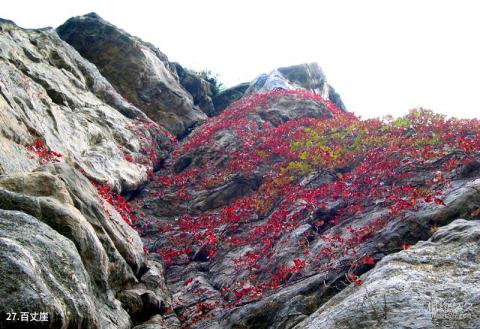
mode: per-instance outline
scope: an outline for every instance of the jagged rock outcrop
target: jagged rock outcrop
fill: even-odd
[[[85,172],[87,176],[110,185],[118,191],[133,189],[146,180],[148,171],[166,157],[172,147],[170,141],[160,127],[156,127],[143,113],[123,99],[100,74],[94,66],[83,58],[72,48],[60,39],[53,30],[32,30],[26,31],[9,24],[1,24],[0,41],[0,120],[0,144],[2,151],[0,155],[0,167],[3,173],[31,171],[41,162],[47,161],[51,158],[69,163]],[[144,158],[145,165],[128,162],[129,158]],[[156,157],[155,163],[150,163],[153,158],[147,156],[146,144]],[[136,126],[142,126],[140,132]]]
[[[0,309],[5,316],[10,312],[45,312],[48,316],[48,328],[64,328],[68,326],[78,328],[129,328],[128,315],[117,304],[111,303],[108,307],[105,301],[96,299],[89,276],[85,268],[81,258],[73,242],[37,219],[23,212],[0,210],[0,255],[1,261],[0,270],[2,281],[0,291],[2,298]],[[16,321],[8,321],[4,318],[0,322],[0,328],[15,328],[28,327]]]
[[[247,96],[255,93],[264,92],[268,92],[274,90],[287,90],[304,89],[309,90],[321,95],[326,100],[330,100],[340,109],[345,111],[346,109],[340,97],[335,91],[333,87],[327,83],[326,77],[323,71],[318,65],[317,63],[309,63],[279,68],[267,74],[262,74],[252,81],[244,94]]]
[[[420,242],[408,249],[383,258],[374,269],[362,276],[363,284],[359,286],[351,285],[333,297],[318,310],[294,328],[299,329],[336,328],[394,328],[398,327],[419,328],[480,328],[480,303],[478,299],[480,292],[478,285],[480,278],[480,266],[478,260],[480,249],[480,222],[459,219],[446,226],[440,228],[428,241]]]
[[[205,120],[206,116],[200,109],[194,106],[192,97],[182,86],[179,81],[174,64],[169,62],[166,56],[152,45],[132,36],[104,20],[95,13],[91,13],[86,15],[72,18],[56,29],[60,37],[70,44],[84,57],[96,65],[100,71],[110,82],[120,94],[133,104],[142,110],[153,120],[175,135],[182,136],[188,133],[188,131]]]
[[[1,313],[16,312],[19,316],[14,320],[1,316],[0,328],[15,328],[40,326],[51,328],[129,328],[153,316],[169,313],[171,298],[163,280],[163,268],[160,264],[147,260],[139,235],[129,224],[128,207],[117,193],[136,190],[164,159],[172,148],[171,136],[162,128],[153,122],[141,111],[123,99],[91,63],[84,59],[70,46],[59,38],[53,29],[25,30],[3,20],[0,24],[0,246]],[[146,300],[145,312],[129,309],[128,292],[141,290],[142,294],[155,295],[155,301]],[[49,323],[21,323],[20,312],[48,313]]]
[[[100,198],[91,183],[82,174],[65,164],[49,164],[33,172],[0,176],[0,192],[2,259],[0,274],[2,282],[9,283],[0,289],[0,295],[9,297],[2,304],[2,312],[29,311],[48,312],[50,319],[49,328],[71,327],[86,328],[130,328],[132,324],[147,320],[150,315],[164,313],[171,301],[163,280],[161,264],[147,262],[141,241],[137,233],[124,221],[115,208]],[[155,297],[153,302],[146,300],[141,310],[131,308],[129,292],[140,290],[146,295]],[[17,328],[19,321],[1,322],[0,328]]]

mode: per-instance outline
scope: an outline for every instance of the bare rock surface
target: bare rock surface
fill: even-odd
[[[64,164],[50,164],[35,172],[0,176],[0,207],[8,215],[0,221],[2,226],[1,239],[9,243],[11,239],[22,239],[14,243],[29,249],[35,261],[23,263],[23,272],[42,273],[50,281],[49,272],[54,273],[68,286],[58,290],[50,283],[35,282],[31,284],[41,286],[44,292],[40,290],[29,291],[27,282],[18,278],[18,271],[9,269],[10,263],[2,261],[1,280],[18,286],[11,291],[11,298],[3,303],[5,309],[46,312],[56,320],[50,322],[51,328],[69,327],[87,328],[130,328],[131,324],[143,319],[125,296],[135,296],[132,292],[140,291],[141,307],[145,306],[141,313],[149,315],[160,314],[171,304],[168,291],[163,280],[161,265],[151,261],[147,262],[142,243],[138,235],[122,218],[116,210],[101,199],[92,185],[83,175]],[[40,271],[38,263],[44,264],[42,257],[47,250],[52,253],[49,267]],[[5,259],[14,259],[11,248],[3,250]],[[56,248],[69,254],[55,259]],[[22,305],[26,300],[28,294],[36,303]],[[53,240],[51,247],[44,240]],[[11,221],[18,217],[18,225]],[[36,225],[39,229],[30,229]],[[2,296],[8,292],[2,290]],[[27,223],[23,227],[22,220]]]
[[[317,63],[306,63],[292,66],[278,68],[269,73],[265,73],[260,75],[250,82],[242,83],[224,90],[212,97],[215,114],[219,114],[232,103],[244,97],[257,93],[267,92],[275,90],[295,90],[302,89],[312,91],[323,96],[324,99],[329,100],[341,110],[346,111],[346,107],[340,97],[332,86],[328,84],[327,79],[323,71]]]
[[[332,86],[328,84],[326,76],[323,71],[317,63],[307,63],[286,67],[282,67],[272,71],[268,74],[262,74],[252,81],[244,93],[245,96],[261,92],[268,92],[274,90],[289,90],[302,89],[309,90],[321,95],[326,100],[330,100],[340,109],[344,111],[347,110],[338,94],[337,94]]]
[[[174,63],[179,80],[182,86],[192,95],[194,103],[197,106],[209,117],[217,114],[218,113],[215,109],[212,99],[214,92],[212,84],[199,76],[199,75],[192,72],[184,68],[178,63]]]
[[[222,91],[213,97],[212,96],[212,101],[214,105],[215,112],[220,113],[232,103],[243,97],[245,92],[251,84],[248,82],[246,82],[226,89]]]
[[[207,117],[198,107],[194,106],[192,97],[182,86],[178,78],[174,64],[169,62],[166,56],[152,45],[132,36],[104,20],[95,13],[91,13],[86,15],[72,18],[56,29],[59,35],[76,49],[84,57],[96,65],[100,71],[125,98],[142,110],[153,120],[164,127],[173,134],[180,136],[187,134],[190,129],[204,121]]]

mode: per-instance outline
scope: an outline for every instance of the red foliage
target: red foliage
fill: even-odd
[[[218,209],[184,215],[175,222],[157,224],[164,242],[157,252],[168,265],[181,265],[192,261],[191,256],[203,249],[210,258],[215,258],[218,252],[225,253],[234,250],[249,250],[232,259],[232,264],[242,276],[220,291],[230,306],[256,299],[312,271],[324,271],[334,267],[343,258],[356,259],[354,265],[375,265],[375,259],[368,255],[358,255],[359,246],[380,230],[394,218],[402,218],[406,213],[427,206],[444,206],[441,196],[443,191],[450,186],[450,180],[464,162],[477,157],[480,152],[480,123],[476,120],[447,119],[427,111],[413,111],[405,117],[391,122],[376,119],[360,120],[353,115],[342,112],[316,94],[305,91],[276,91],[268,93],[257,94],[234,103],[220,115],[211,119],[176,149],[167,165],[171,165],[182,156],[206,153],[206,157],[196,157],[196,162],[179,173],[165,169],[164,175],[154,179],[159,188],[148,197],[153,199],[176,196],[175,204],[187,207],[197,192],[223,185],[233,176],[239,174],[249,177],[252,172],[262,172],[262,182],[258,189]],[[312,100],[324,104],[325,111],[320,118],[297,118],[275,125],[267,121],[259,123],[254,114],[269,108],[280,97],[293,97],[300,100]],[[300,259],[268,261],[293,237],[293,231],[308,223],[312,229],[301,235],[298,241]],[[369,218],[360,227],[347,226],[344,222],[363,213],[376,210],[385,210],[381,217]],[[233,134],[234,145],[211,150],[223,130]],[[363,283],[351,270],[346,279],[357,285]],[[315,251],[309,250],[310,241],[321,242],[321,247]],[[344,225],[342,234],[327,229],[340,224]],[[327,177],[318,183],[310,177]],[[222,160],[221,164],[210,160],[216,157]],[[423,182],[425,175],[430,173],[430,177]],[[331,213],[325,216],[317,214]]]
[[[371,257],[367,255],[365,255],[362,259],[362,263],[366,265],[375,265],[375,260]]]
[[[92,183],[96,188],[98,193],[102,199],[102,203],[106,202],[113,206],[115,210],[119,213],[122,218],[127,224],[131,226],[136,220],[136,218],[132,211],[130,206],[126,200],[118,194],[112,191],[110,187],[106,185],[99,185],[92,182]],[[107,208],[104,206],[103,208],[107,215],[111,216]],[[147,253],[149,251],[144,249]]]
[[[124,159],[129,162],[132,163],[134,161],[132,155],[128,153],[124,155]]]
[[[61,157],[62,157],[62,154],[56,152],[48,149],[47,148],[40,139],[36,139],[32,145],[27,146],[27,150],[28,150],[37,156],[39,161],[41,164],[45,164],[51,162],[59,162]]]

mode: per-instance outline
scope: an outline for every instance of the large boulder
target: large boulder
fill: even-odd
[[[480,277],[480,265],[478,261],[480,250],[480,222],[459,219],[446,226],[439,229],[428,241],[420,242],[408,249],[383,258],[374,269],[361,277],[363,284],[358,286],[352,284],[341,292],[333,297],[313,314],[295,327],[297,329],[336,328],[397,328],[401,327],[416,328],[480,328],[480,288],[478,284]]]
[[[172,136],[118,94],[110,84],[91,63],[84,59],[51,29],[25,30],[3,19],[0,23],[0,199],[0,247],[1,313],[18,312],[17,320],[7,320],[2,316],[0,328],[42,327],[55,328],[128,328],[141,322],[136,313],[120,301],[125,292],[143,290],[145,294],[159,296],[158,307],[150,311],[149,316],[164,313],[171,304],[159,263],[147,261],[141,238],[131,225],[132,217],[128,215],[128,206],[118,193],[132,191],[144,183],[172,149]],[[49,318],[49,322],[21,323],[21,312],[35,313],[38,321],[41,312]]]
[[[100,71],[125,98],[145,112],[149,117],[172,133],[181,136],[185,135],[191,128],[205,120],[206,116],[200,109],[194,106],[192,96],[183,88],[178,79],[174,65],[170,63],[165,55],[152,45],[132,36],[104,20],[95,13],[85,15],[72,18],[56,29],[60,37],[71,45],[84,57],[96,65]]]
[[[145,114],[123,99],[93,65],[84,59],[70,46],[59,38],[55,31],[50,29],[38,30],[24,30],[9,23],[0,23],[0,109],[0,149],[0,174],[29,171],[46,162],[65,162],[83,171],[87,176],[110,186],[118,191],[134,189],[146,180],[149,172],[166,157],[172,145],[167,133],[147,118]]]
[[[10,283],[0,295],[10,297],[1,304],[7,310],[47,312],[52,319],[50,328],[72,327],[85,328],[130,328],[131,324],[149,319],[139,316],[139,311],[126,302],[133,292],[141,291],[141,295],[152,296],[144,306],[148,316],[164,313],[171,303],[170,296],[163,280],[162,266],[152,261],[147,262],[142,243],[136,231],[126,223],[116,208],[98,196],[96,189],[84,175],[65,164],[49,164],[34,172],[0,176],[0,239],[4,244],[2,251],[2,267],[0,273],[2,281]],[[17,322],[5,324],[16,328]]]

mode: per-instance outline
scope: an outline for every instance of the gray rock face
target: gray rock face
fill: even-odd
[[[480,222],[459,219],[441,228],[427,241],[421,242],[407,250],[383,258],[374,269],[361,277],[364,282],[361,286],[351,285],[332,298],[317,311],[295,327],[296,329],[339,328],[480,328],[480,289],[478,285],[480,278]]]
[[[146,262],[142,243],[138,235],[122,218],[115,208],[101,199],[92,185],[83,175],[64,164],[50,164],[35,172],[0,176],[0,210],[0,239],[4,244],[2,256],[6,261],[1,263],[0,274],[2,282],[9,282],[12,286],[1,287],[0,296],[11,296],[1,303],[5,310],[48,312],[53,319],[50,328],[76,327],[81,328],[130,328],[130,324],[149,319],[141,316],[164,313],[171,303],[163,278],[161,265],[154,262]],[[142,310],[132,307],[140,299]],[[137,300],[132,292],[141,291]],[[15,323],[4,326],[15,328]],[[25,272],[25,279],[18,276]],[[47,262],[41,257],[47,257]]]
[[[279,68],[267,74],[262,74],[252,81],[248,83],[243,83],[225,90],[216,95],[212,99],[216,114],[220,113],[231,104],[243,97],[262,92],[268,92],[274,90],[286,90],[303,89],[312,91],[323,96],[323,98],[332,102],[341,110],[346,111],[346,107],[340,97],[335,91],[333,87],[327,83],[326,77],[322,70],[317,63],[309,63]]]
[[[16,26],[16,25],[13,21],[1,18],[0,19],[0,23],[2,24],[6,24]]]
[[[206,115],[211,116],[215,115],[218,111],[215,111],[214,105],[212,101],[213,92],[211,84],[207,81],[192,73],[185,69],[178,63],[174,63],[179,80],[181,84],[193,97],[194,105],[198,106]]]
[[[174,65],[168,61],[167,57],[152,45],[130,35],[105,21],[96,14],[92,13],[86,15],[72,18],[56,29],[60,37],[73,46],[84,57],[96,65],[100,71],[125,98],[145,112],[151,119],[160,124],[172,133],[180,136],[184,135],[193,127],[206,119],[206,115],[198,108],[194,106],[192,97],[180,84]]]
[[[0,146],[0,173],[9,173],[31,171],[41,163],[54,161],[66,162],[85,172],[88,177],[114,187],[117,191],[133,189],[147,179],[148,172],[164,158],[171,147],[171,143],[160,127],[156,127],[142,112],[125,101],[100,74],[92,64],[80,57],[76,51],[63,41],[51,30],[24,30],[8,24],[0,24],[3,28],[0,32]],[[157,158],[148,157],[147,147]]]
[[[304,64],[288,67],[279,68],[267,74],[262,74],[255,79],[250,85],[246,92],[247,95],[259,92],[266,92],[278,89],[286,90],[303,88],[314,91],[324,96],[328,94],[325,75],[319,66],[315,63],[311,64]]]
[[[243,96],[250,85],[250,83],[246,82],[227,89],[222,91],[213,97],[212,99],[214,106],[215,111],[217,114],[220,113],[232,103],[239,99]]]

